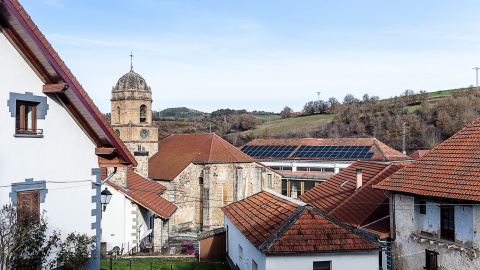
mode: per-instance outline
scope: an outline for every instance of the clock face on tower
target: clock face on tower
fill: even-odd
[[[146,138],[148,135],[148,131],[146,129],[142,129],[140,133],[140,134],[142,138]]]

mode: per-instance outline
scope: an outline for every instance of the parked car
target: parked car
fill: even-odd
[[[192,254],[195,254],[195,246],[194,248],[193,243],[189,242],[186,242],[182,243],[182,245],[183,249],[187,252],[185,253],[190,255]]]

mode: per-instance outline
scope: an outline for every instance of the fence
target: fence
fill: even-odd
[[[172,261],[170,262],[160,261],[156,261],[153,259],[142,259],[120,260],[113,260],[111,257],[107,260],[102,260],[101,267],[102,270],[231,270],[227,263],[208,263]]]

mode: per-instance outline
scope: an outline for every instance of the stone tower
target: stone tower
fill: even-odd
[[[111,108],[111,125],[130,151],[135,157],[138,163],[136,171],[146,177],[148,176],[148,159],[158,151],[158,129],[152,125],[152,93],[144,78],[132,69],[120,78],[112,89]]]

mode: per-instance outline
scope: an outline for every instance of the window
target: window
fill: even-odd
[[[239,244],[238,249],[238,255],[241,260],[243,257],[243,249]]]
[[[419,203],[419,208],[420,214],[426,214],[426,201],[422,200],[420,200]]]
[[[204,181],[203,182],[203,177],[199,177],[198,180],[199,178],[199,185],[203,185]]]
[[[38,221],[40,214],[40,190],[32,190],[30,191],[21,191],[17,193],[17,218],[20,223],[26,222],[27,220],[31,220]]]
[[[287,180],[283,180],[282,178],[282,195],[287,196],[288,196],[288,182]]]
[[[313,264],[313,270],[330,270],[331,268],[331,261],[314,261]]]
[[[146,122],[146,109],[147,109],[146,105],[141,105],[140,108],[140,122]]]
[[[272,175],[271,174],[267,174],[267,187],[271,187],[271,177]]]
[[[304,193],[308,191],[314,187],[315,187],[315,183],[317,182],[311,181],[304,181]]]
[[[441,237],[447,240],[454,241],[455,241],[454,216],[454,206],[448,206],[444,205],[442,206],[441,207]]]
[[[426,259],[426,265],[424,268],[424,269],[431,270],[437,270],[437,257],[438,253],[434,251],[426,250],[425,249]]]
[[[15,134],[32,134],[36,135],[38,134],[42,134],[41,130],[37,130],[37,103],[17,100],[16,105],[16,130]]]
[[[302,193],[301,192],[301,186],[302,182],[300,181],[290,181],[290,197],[295,199],[299,197]]]
[[[256,262],[254,262],[256,261],[252,259],[252,270],[258,270],[258,266]]]

